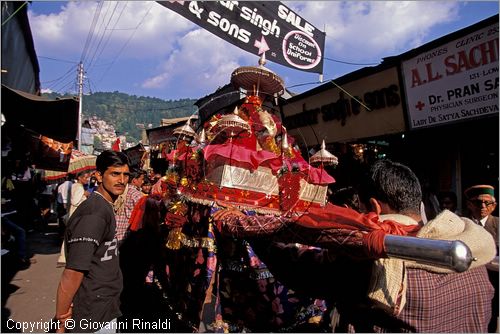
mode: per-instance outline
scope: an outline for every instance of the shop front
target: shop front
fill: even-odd
[[[381,158],[389,158],[409,165],[418,175],[426,192],[454,191],[458,196],[459,208],[464,208],[461,197],[464,189],[473,184],[491,184],[498,190],[499,159],[498,78],[498,17],[491,17],[476,24],[443,37],[406,53],[385,59],[381,65],[356,71],[292,98],[282,108],[283,123],[305,151],[316,150],[324,139],[328,149],[339,157],[339,164],[336,170],[330,172],[337,180],[336,186],[355,185],[360,171],[375,160]]]
[[[392,149],[390,141],[407,130],[397,66],[388,63],[372,68],[365,68],[347,75],[302,94],[290,98],[282,108],[283,120],[288,132],[296,138],[296,144],[305,151],[317,150],[324,139],[328,150],[339,157],[339,166],[334,170],[328,170],[337,180],[336,186],[355,185],[363,168],[378,158],[387,157]]]
[[[457,194],[459,209],[465,207],[461,197],[465,189],[474,184],[490,184],[498,190],[499,129],[498,98],[498,50],[499,46],[498,31],[498,17],[495,16],[431,42],[419,48],[400,55],[403,84],[406,94],[408,122],[408,147],[414,154],[412,164],[417,165],[422,174],[427,175],[434,191],[451,190]]]

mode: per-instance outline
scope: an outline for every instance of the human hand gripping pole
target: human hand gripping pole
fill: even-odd
[[[279,240],[286,242],[300,242],[325,248],[354,247],[361,245],[367,258],[398,258],[437,266],[459,272],[467,270],[474,259],[471,251],[466,244],[458,240],[441,240],[411,237],[420,229],[418,225],[409,226],[400,224],[391,220],[379,221],[379,217],[375,213],[361,214],[353,210],[335,206],[328,206],[327,210],[313,210],[303,215],[293,218],[262,216],[248,216],[233,208],[220,210],[212,215],[218,229],[224,233],[237,237],[249,237],[269,235],[273,234],[287,226],[291,229],[299,226],[304,233],[291,233],[286,236],[300,237],[300,239]],[[350,242],[345,242],[347,238],[351,238]]]

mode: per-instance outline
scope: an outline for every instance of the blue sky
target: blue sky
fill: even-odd
[[[119,91],[134,95],[157,97],[164,99],[199,98],[211,93],[229,82],[232,71],[240,66],[257,65],[258,57],[234,46],[197,26],[174,12],[152,1],[106,1],[101,4],[99,17],[95,15],[99,3],[92,1],[53,2],[43,1],[32,1],[29,5],[30,22],[41,71],[42,88],[47,91],[76,92],[76,68],[79,61],[83,58],[86,72],[84,93],[102,91]],[[326,32],[325,56],[330,59],[364,65],[349,65],[329,60],[324,61],[324,80],[333,79],[366,66],[379,64],[382,58],[399,54],[494,15],[498,15],[500,4],[496,1],[409,1],[370,1],[366,2],[350,1],[282,1],[316,27]],[[301,92],[316,87],[319,78],[317,74],[303,72],[269,62],[265,65],[282,77],[286,85],[292,92]],[[96,22],[93,34],[89,34],[94,17]]]

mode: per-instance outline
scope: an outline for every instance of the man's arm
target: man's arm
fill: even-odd
[[[63,272],[61,278],[58,288],[57,292],[56,307],[56,312],[55,319],[60,321],[61,325],[59,332],[65,332],[64,323],[67,319],[72,318],[72,305],[73,299],[76,293],[82,282],[84,276],[83,272],[70,269],[66,268]]]

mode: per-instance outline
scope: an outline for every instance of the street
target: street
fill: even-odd
[[[21,270],[14,269],[12,262],[9,258],[9,254],[2,256],[2,332],[14,332],[18,333],[25,332],[29,333],[33,332],[38,333],[44,331],[43,323],[51,319],[55,313],[55,300],[57,287],[63,268],[56,268],[61,242],[57,232],[57,226],[49,226],[43,231],[34,231],[26,234],[28,254],[32,254],[32,263],[27,269]]]

